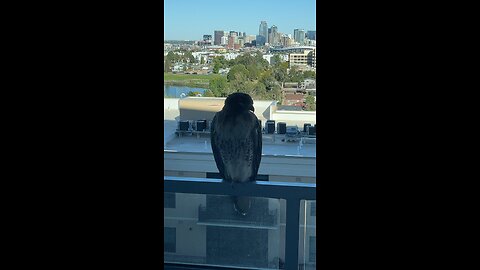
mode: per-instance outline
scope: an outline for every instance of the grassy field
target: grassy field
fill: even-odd
[[[204,75],[190,74],[180,74],[164,73],[164,84],[169,85],[187,86],[194,87],[208,87],[210,78],[213,78],[222,76],[223,75],[215,74]]]

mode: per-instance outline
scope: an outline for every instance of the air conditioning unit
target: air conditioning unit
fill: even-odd
[[[277,125],[277,134],[286,134],[286,123],[284,122],[278,122]]]
[[[268,134],[274,134],[275,130],[275,121],[273,120],[267,120],[265,125],[266,125],[265,127],[267,135]]]
[[[307,133],[308,131],[308,127],[312,125],[309,123],[304,123],[304,125],[303,132]]]
[[[196,123],[196,131],[205,131],[207,127],[207,121],[205,120],[197,120]]]
[[[185,121],[187,120],[183,121],[180,121],[179,124],[179,130],[182,131],[188,131],[190,127],[190,125],[189,121]]]

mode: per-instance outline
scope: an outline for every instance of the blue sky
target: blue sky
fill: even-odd
[[[244,32],[248,35],[257,35],[260,23],[263,20],[267,21],[268,26],[277,25],[279,33],[292,34],[295,28],[304,29],[305,31],[312,30],[316,30],[316,0],[199,0],[164,0],[164,40],[201,40],[204,34],[211,34],[213,38],[214,30],[218,30]]]

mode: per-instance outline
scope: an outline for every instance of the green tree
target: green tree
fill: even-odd
[[[288,68],[288,63],[284,62],[285,63],[279,63],[275,64],[272,68],[273,70],[273,74],[275,78],[278,82],[284,82],[287,80]]]
[[[313,71],[306,71],[304,72],[303,73],[303,78],[306,79],[316,79],[316,73]]]
[[[234,78],[229,81],[229,85],[232,92],[241,92],[245,93],[249,90],[247,90],[247,85],[248,79],[247,81],[247,76],[245,73],[237,72],[239,73],[234,73]]]
[[[261,71],[257,65],[256,64],[252,64],[252,65],[247,66],[248,73],[247,75],[250,80],[257,80],[259,76]]]
[[[258,82],[254,85],[253,94],[256,99],[263,99],[265,98],[267,93],[266,94],[266,89],[265,85],[261,82]]]
[[[256,60],[253,56],[248,53],[246,53],[242,55],[237,57],[236,59],[236,63],[239,64],[241,64],[247,67],[251,65],[256,65]]]
[[[222,56],[218,56],[214,58],[213,58],[212,62],[214,65],[218,65],[219,68],[224,68],[228,67],[228,63],[227,63],[228,61]]]
[[[220,76],[222,77],[214,77],[210,79],[209,84],[209,86],[210,92],[211,90],[215,97],[225,97],[227,92],[228,85],[227,80],[224,76]]]
[[[186,60],[190,63],[194,63],[196,62],[195,59],[190,51],[187,51],[184,56]]]
[[[256,61],[257,65],[263,69],[267,69],[269,65],[268,61],[264,59],[263,58],[263,54],[261,52],[257,52],[254,58],[255,58],[255,63]]]
[[[251,81],[246,81],[244,86],[244,90],[243,92],[253,96],[254,94],[256,83]]]
[[[203,96],[206,97],[215,97],[214,93],[209,89],[206,89]]]
[[[167,58],[164,63],[164,72],[170,72],[171,70],[171,61]]]
[[[199,92],[197,91],[189,91],[187,95],[190,96],[196,96],[202,93]]]
[[[272,63],[272,64],[276,66],[280,65],[282,61],[281,62],[281,58],[280,55],[276,54],[272,57],[271,61]]]
[[[288,73],[287,80],[287,81],[292,82],[299,82],[303,81],[303,74],[297,67],[293,66]]]
[[[200,64],[202,64],[203,66],[204,62],[204,57],[201,57]]]
[[[220,63],[215,63],[213,68],[213,72],[214,74],[218,74],[219,72],[220,67]]]
[[[306,109],[306,110],[311,111],[316,111],[316,107],[315,98],[311,95],[307,95],[305,99]]]
[[[273,74],[272,70],[269,69],[263,72],[262,72],[259,78],[259,81],[263,83],[268,91],[273,90],[271,89],[275,86],[274,85],[278,84]]]
[[[230,59],[232,60],[227,60],[227,67],[231,67],[230,68],[236,65],[237,65],[237,63],[236,59]]]
[[[240,74],[244,75],[245,78],[248,78],[248,71],[244,65],[240,64],[238,65],[236,65],[231,68],[227,75],[227,78],[229,82],[237,78],[238,76],[235,74]]]
[[[166,60],[170,60],[171,63],[175,63],[179,61],[179,55],[175,54],[175,53],[171,51],[167,54],[166,59]]]

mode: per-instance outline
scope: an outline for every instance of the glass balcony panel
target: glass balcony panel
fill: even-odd
[[[299,270],[312,270],[316,269],[316,200],[301,200],[300,205],[300,211],[299,234]]]
[[[202,265],[252,268],[261,269],[282,269],[284,260],[285,231],[280,222],[281,208],[284,213],[285,209],[280,206],[286,204],[278,199],[251,197],[251,207],[248,214],[244,216],[235,211],[231,196],[178,193],[165,193],[164,222],[165,234],[164,238],[165,244],[164,263],[180,263]]]

